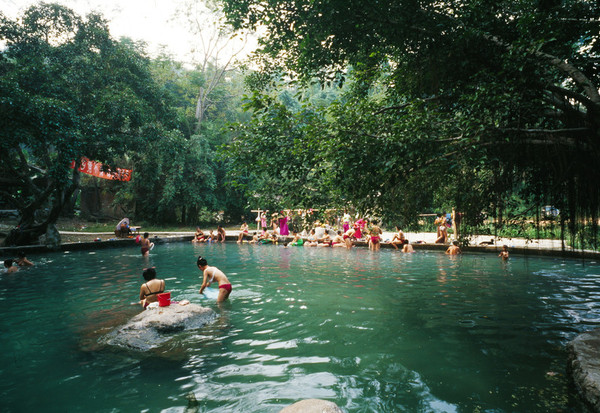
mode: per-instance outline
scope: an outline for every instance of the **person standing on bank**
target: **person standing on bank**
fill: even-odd
[[[197,266],[203,273],[203,282],[198,294],[203,294],[206,287],[210,286],[212,282],[217,281],[219,288],[219,293],[217,298],[217,302],[223,302],[228,298],[232,290],[231,284],[224,273],[216,267],[208,266],[206,258],[199,256],[197,260]]]

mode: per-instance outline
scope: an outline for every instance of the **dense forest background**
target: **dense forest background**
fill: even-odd
[[[18,209],[20,222],[6,240],[6,245],[26,245],[54,232],[57,218],[81,213],[81,193],[108,193],[113,209],[141,223],[190,225],[220,221],[238,223],[254,209],[336,208],[377,217],[384,225],[417,228],[420,213],[457,210],[465,237],[477,230],[515,235],[565,237],[570,245],[595,248],[600,197],[598,160],[600,131],[600,7],[595,1],[553,0],[505,1],[381,1],[377,3],[349,1],[226,0],[206,5],[217,24],[195,28],[193,15],[187,18],[209,46],[205,57],[192,66],[175,61],[166,50],[159,56],[148,56],[144,44],[127,38],[113,39],[101,14],[80,16],[62,5],[40,3],[13,20],[0,13],[0,204],[0,209]],[[262,33],[259,49],[249,62],[218,58],[219,45],[235,36],[258,31]],[[69,164],[84,157],[115,167],[133,169],[133,179],[128,182],[110,181],[82,175]],[[88,219],[115,219],[100,212]]]

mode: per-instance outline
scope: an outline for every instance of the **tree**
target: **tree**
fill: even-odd
[[[231,70],[226,81],[218,84],[213,90],[214,104],[207,110],[201,133],[196,133],[195,109],[197,88],[203,81],[203,73],[196,68],[187,68],[164,53],[150,63],[153,76],[169,97],[169,101],[176,116],[176,122],[179,132],[163,131],[155,127],[146,128],[142,133],[145,145],[129,158],[137,170],[132,184],[120,186],[117,202],[122,202],[144,220],[159,223],[178,223],[190,225],[214,221],[218,211],[223,211],[225,219],[237,219],[243,214],[244,202],[236,190],[225,185],[228,161],[216,159],[217,148],[230,138],[228,123],[245,119],[249,116],[241,111],[240,104],[243,76],[239,71]],[[135,176],[143,176],[143,180],[137,180]]]
[[[9,190],[2,191],[2,200],[20,211],[20,224],[5,240],[5,245],[21,245],[36,242],[40,235],[52,233],[53,243],[59,242],[54,225],[70,196],[78,186],[79,176],[76,169],[68,169],[72,160],[78,161],[84,156],[112,165],[129,150],[134,150],[141,145],[140,129],[150,123],[163,123],[168,126],[173,120],[162,94],[150,75],[147,57],[130,45],[118,43],[111,38],[106,23],[99,15],[91,14],[84,19],[64,6],[42,3],[26,10],[21,18],[13,21],[0,14],[0,38],[7,44],[0,54],[0,110],[3,114],[0,125],[1,165],[0,170],[2,181]]]
[[[198,40],[192,51],[193,63],[201,81],[196,92],[195,107],[196,128],[194,133],[200,133],[207,111],[219,101],[218,89],[229,72],[236,69],[237,59],[247,46],[247,37],[242,33],[232,31],[230,26],[224,24],[224,16],[215,1],[205,0],[201,2],[193,1],[185,2],[179,14]]]
[[[415,176],[429,180],[431,199],[444,192],[458,208],[474,208],[468,216],[479,216],[476,210],[498,206],[518,189],[531,202],[551,202],[560,207],[573,232],[583,216],[597,218],[600,196],[597,183],[600,176],[594,161],[599,151],[600,102],[598,68],[600,10],[597,2],[568,0],[564,1],[394,1],[368,2],[329,0],[322,1],[224,0],[224,10],[235,30],[265,27],[261,42],[265,72],[283,65],[291,75],[307,81],[316,77],[324,81],[354,79],[352,95],[331,114],[336,117],[332,147],[342,144],[348,148],[346,154],[362,153],[364,158],[375,160],[369,175],[360,179],[351,198],[367,200],[384,209],[392,209],[400,193],[406,194],[409,202],[422,194],[411,192],[423,185],[413,185]],[[356,163],[343,156],[338,157],[346,176],[355,176],[351,169]]]

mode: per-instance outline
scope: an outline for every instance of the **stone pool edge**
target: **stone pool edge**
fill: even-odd
[[[128,238],[126,239],[118,239],[98,241],[64,243],[55,248],[53,248],[43,245],[36,245],[12,247],[0,247],[0,254],[4,255],[13,254],[19,251],[23,251],[27,253],[52,252],[84,250],[123,247],[140,247],[134,239]],[[566,258],[595,259],[600,259],[600,252],[585,250],[560,250],[549,248],[542,248],[513,246],[510,249],[511,254],[515,254],[529,256],[540,256]],[[151,238],[152,242],[157,244],[177,242],[189,242],[193,239],[193,235],[171,235],[162,237],[156,236]],[[499,245],[492,245],[490,246],[468,246],[462,247],[462,252],[473,252],[494,253],[498,254],[503,248]],[[416,251],[421,250],[445,251],[449,244],[416,243],[412,243],[413,247]],[[237,235],[226,235],[226,241],[237,241]],[[360,247],[367,247],[367,242],[361,241],[353,244]],[[381,248],[394,248],[391,244],[382,243]],[[291,241],[293,237],[281,237],[284,241]]]

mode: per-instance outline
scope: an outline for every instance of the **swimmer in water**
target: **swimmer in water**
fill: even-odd
[[[414,251],[414,249],[407,239],[404,239],[403,241],[403,245],[402,252],[405,253],[413,253]]]
[[[459,246],[459,242],[455,240],[450,247],[446,250],[446,254],[449,255],[457,255],[462,253],[462,252]]]
[[[13,259],[8,259],[4,260],[4,265],[6,269],[6,273],[13,273],[18,271],[18,267],[13,265]]]
[[[14,261],[19,267],[26,266],[31,266],[35,265],[29,260],[27,258],[24,252],[25,251],[19,251],[18,254],[18,258],[14,259]]]

